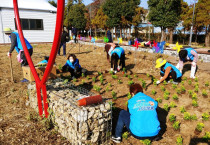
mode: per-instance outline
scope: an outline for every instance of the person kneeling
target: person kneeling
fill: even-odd
[[[121,138],[124,125],[125,125],[127,129],[132,135],[133,136],[138,139],[147,139],[154,140],[159,137],[158,136],[160,129],[161,131],[160,124],[156,110],[158,106],[158,103],[152,98],[148,96],[143,93],[143,90],[140,84],[134,84],[130,86],[130,93],[133,97],[132,98],[128,100],[128,111],[122,110],[119,115],[119,116],[115,130],[115,136],[112,136],[112,140],[117,143],[121,143]]]
[[[67,59],[66,63],[62,68],[62,72],[67,72],[68,70],[71,74],[72,79],[80,77],[82,73],[86,74],[87,70],[82,68],[81,67],[79,63],[79,61],[74,54],[70,54]]]
[[[158,59],[157,59],[155,68],[156,66],[156,68],[160,68],[160,75],[162,76],[159,81],[156,82],[157,85],[164,81],[164,80],[169,81],[171,80],[169,79],[173,79],[173,82],[171,83],[177,84],[181,81],[182,73],[173,65],[169,63],[165,60],[164,60],[161,58],[160,58]]]

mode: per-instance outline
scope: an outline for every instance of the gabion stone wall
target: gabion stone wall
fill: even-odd
[[[77,100],[88,96],[95,95],[80,87],[76,87],[69,83],[64,83],[62,79],[57,79],[55,80],[51,80],[47,82],[47,89],[49,105],[49,109],[53,112],[53,117],[59,128],[59,132],[65,137],[74,145],[100,144],[109,144],[110,136],[111,138],[112,116],[111,103],[105,101],[101,104],[92,105],[86,106],[77,106]],[[26,104],[30,106],[35,109],[38,110],[36,91],[35,85],[29,84],[28,87],[29,99]]]

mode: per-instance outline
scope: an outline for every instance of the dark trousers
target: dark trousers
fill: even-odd
[[[123,54],[122,55],[120,59],[120,64],[118,65],[122,65],[122,68],[126,67],[125,66],[125,53]]]
[[[111,67],[112,69],[114,64],[114,70],[117,71],[118,63],[118,59],[115,59],[111,58]],[[120,58],[120,61],[119,66],[123,65],[122,66],[123,69],[125,66],[125,54],[122,54]]]
[[[65,57],[66,53],[66,42],[62,43],[61,42],[58,52],[59,56],[60,54],[60,50],[63,45],[63,54]]]
[[[167,78],[166,77],[166,81],[170,81],[170,79],[173,79],[174,82],[181,82],[181,77],[179,78],[177,78],[177,76],[176,72],[172,70],[169,74]],[[163,78],[164,75],[165,74],[160,72],[160,74]]]
[[[127,130],[131,133],[132,136],[138,139],[145,140],[143,139],[148,139],[152,140],[156,138],[158,136],[150,137],[140,137],[136,136],[133,134],[132,133],[130,130],[129,126],[130,124],[130,113],[128,111],[122,110],[121,110],[119,115],[115,131],[115,137],[120,137],[122,136],[122,132],[124,127],[125,126]]]
[[[68,72],[66,71],[70,72],[71,76],[72,77],[79,78],[83,72],[86,76],[87,70],[86,69],[75,67],[74,69],[68,66],[63,66],[62,71],[64,72]]]
[[[25,66],[29,64],[28,63],[24,52],[23,50],[20,55],[20,56],[23,61],[21,62],[21,66]],[[31,57],[33,53],[33,48],[29,49],[28,50],[28,51]]]
[[[76,40],[77,36],[78,35],[74,35],[74,42],[77,43],[77,38]]]

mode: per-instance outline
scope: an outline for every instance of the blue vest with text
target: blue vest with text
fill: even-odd
[[[162,70],[161,73],[165,74],[165,72],[166,68],[170,67],[174,70],[176,74],[176,78],[178,78],[182,76],[182,73],[173,65],[167,62],[166,63],[163,69],[164,69],[164,73]],[[171,69],[170,73],[172,71]]]
[[[14,33],[16,35],[17,39],[17,43],[15,47],[15,48],[17,52],[18,54],[20,50],[23,50],[23,47],[20,40],[19,34],[16,32],[11,32]],[[32,47],[28,41],[24,38],[27,48],[27,49],[31,49]]]
[[[148,96],[143,93],[139,92],[133,97],[129,100],[128,101],[128,107],[130,114],[130,125],[129,127],[133,135],[140,137],[151,137],[156,136],[159,132],[161,128],[160,127],[160,123],[158,119],[158,115],[157,114],[156,109],[158,105],[157,101],[156,101],[152,98]]]
[[[120,59],[121,57],[121,55],[125,53],[123,48],[119,47],[117,47],[111,52],[111,56],[114,54],[112,53],[116,53]]]
[[[191,61],[193,61],[194,57],[195,56],[191,54],[191,50],[192,50],[197,53],[193,48],[185,48],[186,51],[187,49],[187,54]]]
[[[76,69],[74,68],[77,67],[81,68],[80,63],[79,65],[79,60],[77,58],[72,64],[68,59],[67,61],[65,65],[66,65],[72,68],[72,69]]]

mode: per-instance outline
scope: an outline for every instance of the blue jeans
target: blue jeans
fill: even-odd
[[[66,55],[66,42],[63,43],[61,43],[59,48],[58,53],[60,56],[60,50],[63,45],[63,55]]]

